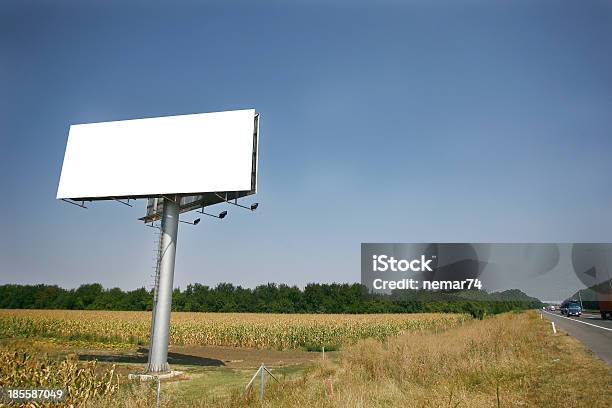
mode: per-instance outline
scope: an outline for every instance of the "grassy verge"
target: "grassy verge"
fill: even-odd
[[[577,340],[564,334],[552,335],[549,326],[540,320],[534,312],[505,314],[478,321],[467,322],[462,326],[439,334],[425,333],[410,333],[381,342],[373,340],[365,340],[342,351],[340,361],[322,363],[302,378],[270,387],[264,407],[302,407],[307,406],[330,407],[505,407],[608,407],[612,397],[612,370],[607,364],[591,355]],[[255,394],[245,400],[236,396],[227,406],[241,406],[258,403]]]

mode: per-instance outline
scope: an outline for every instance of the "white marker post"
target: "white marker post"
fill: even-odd
[[[261,380],[260,381],[260,400],[262,400],[262,402],[264,398],[265,380],[264,363],[262,362],[260,369]]]
[[[551,322],[552,326],[553,334],[557,334],[556,327],[555,328],[555,323],[553,322]]]

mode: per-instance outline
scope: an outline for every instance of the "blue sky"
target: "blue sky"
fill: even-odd
[[[113,202],[95,203],[86,211],[55,200],[69,124],[255,107],[261,113],[258,209],[254,214],[233,210],[223,222],[205,219],[198,227],[180,226],[175,286],[196,282],[211,284],[227,281],[248,287],[271,281],[302,285],[308,282],[359,281],[360,242],[609,242],[612,238],[612,51],[612,2],[535,1],[283,2],[157,2],[150,6],[142,2],[3,1],[0,7],[0,174],[3,197],[0,201],[0,283],[54,283],[71,288],[90,281],[130,289],[151,283],[154,231],[136,221],[144,213],[144,201],[132,209]]]

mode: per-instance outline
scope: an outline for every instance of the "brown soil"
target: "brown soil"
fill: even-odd
[[[204,358],[211,359],[222,362],[222,365],[232,368],[240,368],[255,367],[259,366],[262,362],[268,366],[280,366],[300,364],[317,361],[322,357],[321,353],[296,350],[286,350],[282,351],[276,350],[256,349],[214,346],[170,346],[169,353],[198,358]],[[326,353],[326,357],[332,357],[336,352]]]
[[[168,361],[171,365],[180,366],[209,367],[247,368],[258,367],[262,362],[268,366],[275,367],[303,364],[320,360],[323,354],[316,352],[309,352],[298,350],[286,350],[282,351],[276,350],[242,348],[232,347],[210,346],[179,346],[175,345],[169,347]],[[108,350],[82,350],[78,352],[80,360],[97,360],[101,362],[143,365],[146,363],[148,350],[144,347],[134,351]],[[325,358],[333,358],[337,352],[325,352]]]

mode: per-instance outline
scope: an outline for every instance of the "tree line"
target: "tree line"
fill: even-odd
[[[403,295],[369,295],[361,284],[325,284],[311,283],[301,289],[295,286],[271,283],[258,286],[252,289],[225,283],[212,287],[195,283],[188,285],[185,290],[174,289],[172,311],[215,312],[292,313],[400,313],[423,312],[466,312],[476,317],[508,311],[540,307],[541,303],[536,299],[513,293],[512,297],[504,298],[497,294],[490,295],[480,290],[477,296],[472,295],[464,299],[439,297],[432,299]],[[128,291],[117,288],[105,289],[98,283],[80,285],[77,289],[65,289],[55,285],[0,285],[0,309],[58,309],[146,311],[152,309],[152,291],[144,288]]]

